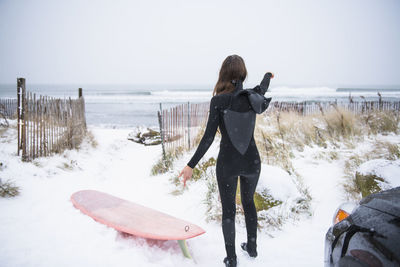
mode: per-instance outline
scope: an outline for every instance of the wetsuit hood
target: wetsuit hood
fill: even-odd
[[[248,96],[248,98],[253,110],[258,114],[260,114],[265,111],[268,107],[271,100],[271,98],[267,98],[255,92],[250,92]]]
[[[242,94],[246,94],[248,97],[248,99],[252,108],[257,114],[261,114],[263,112],[267,109],[272,98],[267,98],[251,89],[249,90],[244,90],[243,87],[243,82],[241,81],[234,82],[235,86],[235,90],[233,96],[234,97],[235,97]]]

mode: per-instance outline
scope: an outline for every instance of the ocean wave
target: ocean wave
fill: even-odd
[[[300,95],[304,94],[307,95],[313,95],[322,94],[326,95],[330,94],[331,95],[335,95],[336,93],[336,88],[324,87],[289,87],[281,86],[279,87],[273,87],[269,89],[269,92],[274,94],[278,94],[293,95],[293,94]]]
[[[129,92],[123,91],[125,92],[100,92],[92,94],[93,95],[102,96],[106,96],[123,95],[150,95],[153,93],[150,91],[143,91]],[[90,97],[90,94],[89,95]]]
[[[343,97],[351,95],[354,96],[364,96],[366,97],[377,96],[377,92],[380,92],[382,96],[395,97],[400,97],[400,90],[392,89],[379,90],[377,89],[349,89],[343,88],[319,87],[301,87],[297,88],[291,87],[273,87],[267,92],[272,96],[285,96],[289,98],[298,97],[308,96],[317,97]]]
[[[163,90],[161,91],[151,91],[151,95],[158,96],[207,96],[211,97],[212,95],[212,90],[169,90]]]
[[[135,103],[147,104],[163,102],[178,102],[209,101],[212,95],[212,92],[207,92],[191,91],[151,91],[150,94],[118,94],[114,93],[110,94],[93,94],[84,96],[87,103]]]
[[[380,92],[380,93],[384,92],[385,93],[395,93],[400,94],[400,89],[388,88],[339,88],[335,91],[340,92],[358,92],[375,93]]]

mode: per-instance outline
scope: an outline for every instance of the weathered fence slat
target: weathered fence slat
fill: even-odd
[[[17,136],[18,140],[17,154],[19,157],[20,147],[21,147],[20,140],[21,133],[20,130],[20,124],[21,122],[20,117],[21,117],[20,113],[21,107],[20,109],[21,103],[21,86],[22,86],[19,78],[17,81]]]

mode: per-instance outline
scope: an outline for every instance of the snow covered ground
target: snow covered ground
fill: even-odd
[[[99,144],[96,148],[91,147],[88,142],[84,142],[80,150],[67,151],[61,155],[38,159],[28,163],[22,162],[16,154],[16,128],[11,128],[0,135],[0,160],[3,164],[0,174],[2,181],[13,180],[20,189],[20,195],[14,198],[0,198],[0,266],[198,266],[223,266],[222,261],[225,255],[222,232],[219,224],[206,222],[204,198],[205,185],[189,183],[187,191],[177,196],[170,193],[176,188],[168,179],[172,173],[156,176],[150,176],[151,167],[161,155],[161,146],[144,146],[127,140],[129,130],[121,129],[90,128]],[[293,161],[295,169],[302,177],[312,196],[312,212],[313,216],[287,222],[280,231],[270,233],[260,232],[258,240],[259,257],[252,260],[238,249],[241,242],[245,241],[246,233],[242,226],[237,226],[236,242],[239,266],[323,266],[324,235],[331,224],[334,211],[344,199],[341,183],[343,178],[343,160],[329,161],[312,158],[313,148],[308,148]],[[96,222],[73,207],[69,197],[75,192],[84,189],[92,189],[101,191],[150,207],[197,224],[206,230],[205,234],[187,241],[195,261],[184,258],[175,242],[170,241],[160,245],[149,244],[142,239],[124,235],[113,229]],[[174,173],[184,166],[191,155],[187,154],[175,163]],[[214,155],[218,147],[215,142],[208,153]],[[261,175],[269,177],[265,171]]]

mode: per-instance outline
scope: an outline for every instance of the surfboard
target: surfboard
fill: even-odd
[[[187,247],[186,240],[200,235],[206,233],[202,228],[192,223],[177,218],[153,209],[122,199],[103,192],[92,190],[83,190],[72,194],[71,201],[75,207],[98,222],[102,223],[119,231],[143,238],[159,240],[177,240],[185,257],[192,258]]]

